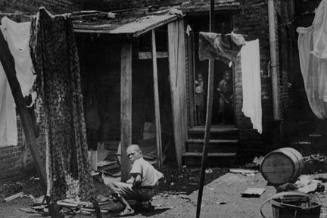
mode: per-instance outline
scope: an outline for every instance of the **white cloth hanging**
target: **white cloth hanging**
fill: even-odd
[[[30,94],[35,79],[33,66],[30,54],[29,44],[30,34],[30,22],[20,23],[15,22],[4,16],[1,21],[1,30],[5,39],[6,40],[10,51],[13,56],[15,63],[16,75],[22,91],[24,97]],[[2,64],[0,64],[0,146],[17,145],[18,141],[17,121],[15,104],[9,84],[5,73]]]
[[[8,81],[3,68],[2,64],[0,62],[0,147],[11,145],[17,145],[17,124],[15,104]]]
[[[8,44],[10,51],[14,58],[15,62],[15,67],[17,75],[18,80],[22,90],[23,96],[26,96],[30,94],[33,84],[35,80],[34,70],[31,58],[30,51],[29,43],[30,39],[30,31],[31,23],[29,22],[18,23],[13,21],[6,17],[3,17],[1,21],[1,30],[4,36],[4,37]]]
[[[319,119],[323,119],[327,118],[327,73],[326,75],[327,67],[327,0],[322,0],[318,8],[316,9],[314,21],[310,27],[300,27],[296,29],[299,34],[298,41],[299,56],[300,62],[300,66],[305,88],[306,93],[309,104],[313,112]]]
[[[241,51],[241,60],[242,82],[243,100],[242,111],[244,115],[250,118],[253,125],[253,129],[257,129],[260,134],[262,133],[262,116],[261,93],[261,89],[260,66],[260,53],[259,40],[248,41],[242,48]]]

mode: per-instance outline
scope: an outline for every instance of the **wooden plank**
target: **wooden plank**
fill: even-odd
[[[26,143],[30,150],[33,158],[35,167],[41,180],[44,190],[46,189],[47,180],[45,168],[36,146],[36,136],[34,131],[35,129],[35,125],[29,112],[25,104],[25,100],[22,93],[20,85],[17,79],[14,61],[14,59],[10,51],[7,43],[1,31],[0,32],[0,51],[1,49],[0,58],[1,62],[9,83],[14,99],[17,109],[21,119],[26,140]]]
[[[152,52],[138,52],[138,59],[143,60],[150,59],[154,58],[152,56]],[[157,50],[156,55],[156,57],[159,58],[168,58],[168,52],[158,52]]]
[[[162,165],[162,148],[161,131],[160,112],[159,92],[158,77],[157,57],[156,47],[156,43],[155,30],[152,30],[152,51],[153,57],[152,55],[153,65],[153,80],[154,84],[153,85],[154,91],[154,95],[155,115],[156,135],[157,152],[157,156],[158,168],[160,169]]]
[[[128,41],[122,46],[121,51],[121,113],[121,161],[122,181],[126,181],[128,176],[129,166],[129,162],[126,154],[126,150],[128,146],[132,143],[132,42]]]
[[[214,90],[214,66],[215,60],[210,58],[208,66],[208,80],[207,95],[206,116],[205,130],[202,156],[201,167],[200,181],[199,188],[197,203],[196,218],[199,218],[200,216],[202,200],[203,190],[205,178],[205,170],[207,163],[206,164],[208,153],[207,155],[208,146],[207,146],[210,139],[210,132],[212,117],[213,94]],[[214,4],[215,0],[210,0],[209,26],[209,32],[215,31],[214,30]]]
[[[189,126],[193,127],[194,126],[195,116],[194,94],[194,86],[195,74],[195,70],[194,65],[195,67],[194,60],[195,62],[194,55],[195,51],[194,49],[195,47],[193,46],[194,40],[194,34],[192,30],[187,38],[187,48],[188,68],[188,79],[187,81],[189,85],[188,92],[188,96],[189,102],[188,100],[189,112],[190,112],[189,117]]]

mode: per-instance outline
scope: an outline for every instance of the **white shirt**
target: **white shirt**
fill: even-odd
[[[140,174],[142,178],[141,186],[150,186],[152,187],[157,185],[159,180],[159,179],[163,178],[163,174],[154,168],[150,163],[146,161],[142,158],[138,158],[140,159],[135,160],[132,166],[132,168],[130,172],[130,174]]]

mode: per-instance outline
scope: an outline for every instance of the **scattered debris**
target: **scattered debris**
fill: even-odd
[[[230,169],[229,171],[230,173],[241,174],[247,176],[253,176],[257,173],[259,172],[257,170],[241,169]]]
[[[31,181],[36,182],[40,181],[40,179],[41,178],[32,176],[30,179]]]
[[[228,203],[225,201],[218,201],[215,203],[222,205],[224,205]]]
[[[287,183],[280,185],[276,187],[276,191],[277,193],[282,192],[293,191],[297,190],[298,187],[293,183]]]
[[[205,172],[206,174],[210,174],[213,173],[213,170],[210,168],[206,169]]]
[[[242,194],[241,192],[241,196],[244,197],[259,197],[264,193],[265,189],[266,188],[247,188]]]
[[[8,197],[4,198],[4,201],[7,202],[14,200],[14,199],[24,197],[24,193],[22,192],[18,192],[20,193],[17,193]]]
[[[20,208],[19,210],[24,212],[27,213],[32,213],[30,214],[39,213],[37,211],[31,208]]]
[[[298,188],[298,191],[304,193],[313,193],[317,191],[320,192],[324,191],[325,187],[324,186],[319,180],[312,179],[312,177],[307,175],[301,175],[298,180],[295,184]]]

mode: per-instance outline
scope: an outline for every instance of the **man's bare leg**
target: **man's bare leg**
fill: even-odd
[[[120,215],[124,216],[125,215],[129,215],[134,214],[134,210],[132,209],[130,205],[125,198],[120,195],[121,194],[115,193],[117,194],[116,196],[120,202],[124,205],[125,205],[125,207],[123,211],[118,215]]]

